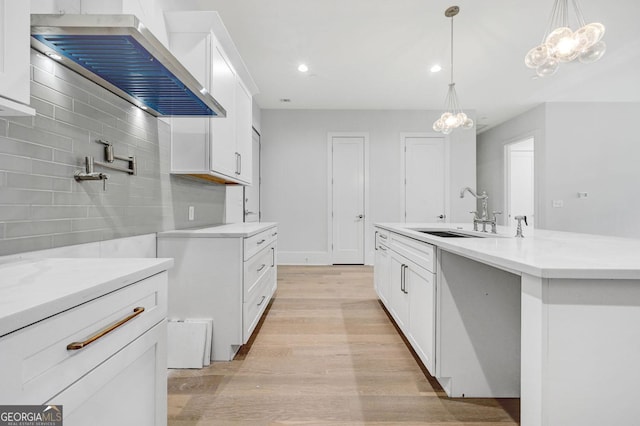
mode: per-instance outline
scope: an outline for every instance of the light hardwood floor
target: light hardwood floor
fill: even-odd
[[[373,268],[364,266],[280,266],[278,270],[278,291],[258,330],[233,361],[213,363],[210,367],[199,370],[172,370],[169,375],[168,426],[205,425],[350,425],[373,424],[400,425],[518,425],[519,399],[449,399],[434,379],[421,369],[379,302],[373,288]]]

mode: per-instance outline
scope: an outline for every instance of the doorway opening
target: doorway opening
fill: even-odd
[[[505,145],[505,205],[506,211],[505,218],[507,226],[513,226],[516,222],[514,217],[522,215],[527,217],[528,226],[533,227],[535,224],[535,188],[534,157],[534,137],[527,138],[512,142]]]

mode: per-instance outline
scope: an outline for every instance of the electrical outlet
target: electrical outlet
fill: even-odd
[[[563,200],[552,200],[552,207],[555,208],[562,208],[563,206]]]
[[[188,219],[189,221],[193,221],[195,216],[195,206],[189,206],[188,209]]]

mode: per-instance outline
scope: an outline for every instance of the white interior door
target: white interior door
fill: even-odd
[[[251,180],[252,184],[244,187],[244,192],[245,196],[244,203],[244,222],[260,222],[260,135],[253,129],[252,148],[252,176]]]
[[[514,217],[520,215],[525,215],[529,226],[534,226],[535,221],[534,212],[534,140],[531,138],[524,141],[514,143],[507,145],[506,154],[507,176],[506,183],[507,187],[505,192],[507,196],[507,211],[508,225],[512,225],[516,223]]]
[[[331,157],[332,169],[332,241],[332,256],[334,264],[364,264],[365,182],[365,136],[346,137],[342,136],[331,136],[332,153]]]
[[[446,156],[444,138],[440,137],[403,135],[404,192],[404,219],[406,223],[419,222],[441,222],[446,221],[445,205],[446,183]]]

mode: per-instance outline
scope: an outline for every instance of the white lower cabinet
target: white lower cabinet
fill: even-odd
[[[379,298],[384,304],[388,304],[390,301],[390,293],[391,289],[390,282],[390,273],[391,261],[390,252],[388,246],[383,243],[377,243],[375,251],[374,286]]]
[[[2,382],[0,389],[0,401],[4,404],[29,405],[47,404],[63,406],[63,421],[66,426],[105,425],[143,425],[150,426],[167,425],[166,351],[167,275],[164,271],[83,303],[8,334],[0,338],[0,375]]]
[[[435,374],[436,287],[435,262],[435,251],[434,246],[379,229],[376,234],[378,242],[381,235],[388,237],[383,239],[389,241],[389,245],[377,243],[376,248],[376,257],[374,269],[374,281],[378,295],[398,326],[430,373]],[[380,248],[387,248],[386,252]]]
[[[397,324],[406,336],[409,330],[409,293],[405,290],[406,263],[406,259],[392,250],[390,257],[390,284],[391,289],[390,294],[390,304],[388,307]]]
[[[211,360],[220,361],[232,360],[239,348],[249,340],[276,290],[277,284],[277,225],[255,223],[226,225],[199,230],[169,231],[158,234],[158,256],[175,258],[175,266],[169,272],[169,320],[180,321],[192,319],[213,320]],[[244,232],[247,226],[256,226],[252,231]]]
[[[151,329],[65,390],[44,403],[48,405],[63,405],[64,426],[85,426],[89,424],[97,426],[128,425],[157,425],[166,424],[166,409],[155,402],[156,395],[166,395],[166,361],[164,360],[166,352],[166,320]]]
[[[435,275],[423,268],[409,262],[405,270],[405,287],[409,297],[409,330],[408,337],[414,349],[422,361],[429,371],[435,373],[434,365],[435,343],[435,308],[436,304],[435,295]]]

